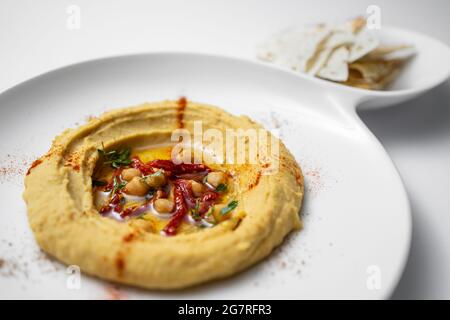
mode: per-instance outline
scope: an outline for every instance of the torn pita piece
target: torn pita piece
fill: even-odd
[[[348,49],[344,45],[336,49],[330,56],[328,60],[324,66],[320,70],[317,75],[322,78],[331,80],[336,81],[347,81],[349,74],[348,61],[350,53]]]
[[[275,35],[258,47],[258,58],[265,61],[299,72],[355,87],[367,89],[380,90],[384,89],[395,79],[405,62],[416,54],[414,47],[402,44],[396,45],[382,45],[377,32],[367,29],[365,18],[359,17],[340,25],[330,26],[325,24],[321,24],[300,29],[289,29]]]
[[[274,36],[261,46],[259,53],[259,58],[263,60],[272,62],[299,72],[306,72],[307,70],[308,61],[313,57],[323,40],[327,38],[331,31],[326,27],[322,25],[321,25],[301,30],[287,30]]]

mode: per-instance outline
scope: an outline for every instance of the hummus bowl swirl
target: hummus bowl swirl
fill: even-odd
[[[268,256],[291,231],[301,229],[300,209],[304,191],[303,177],[300,168],[293,157],[281,142],[248,117],[232,115],[216,107],[180,99],[179,101],[163,101],[110,111],[75,129],[68,129],[55,138],[49,151],[33,163],[26,175],[24,197],[27,207],[29,223],[39,246],[46,252],[66,264],[79,266],[85,273],[116,282],[152,289],[178,289],[229,276],[245,269]],[[202,122],[203,130],[212,129],[225,133],[227,129],[261,130],[279,143],[278,171],[268,174],[264,171],[269,165],[258,152],[258,162],[251,164],[215,164],[205,160],[201,163],[190,164],[173,161],[172,133],[179,128],[193,132],[196,120]],[[251,142],[246,140],[245,148],[251,147]]]

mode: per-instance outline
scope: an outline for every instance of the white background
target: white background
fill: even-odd
[[[82,1],[48,0],[42,1],[0,0],[0,92],[41,73],[72,63],[109,55],[155,51],[186,51],[210,53],[250,58],[254,56],[255,46],[259,41],[272,33],[289,26],[322,21],[341,21],[359,14],[364,14],[368,5],[375,4],[381,8],[382,24],[412,29],[435,37],[450,45],[450,36],[448,14],[450,7],[449,0],[407,1],[324,1],[320,0],[308,1],[253,0],[227,1],[200,0],[180,1]],[[388,109],[362,113],[362,118],[382,142],[401,173],[411,200],[414,226],[411,253],[404,275],[393,297],[398,298],[450,298],[450,83],[448,82],[415,100]],[[66,27],[67,7],[73,4],[81,7],[81,30],[70,30]],[[439,68],[439,61],[430,61],[430,67]]]

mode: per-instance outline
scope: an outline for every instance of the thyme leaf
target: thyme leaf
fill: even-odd
[[[196,203],[195,206],[191,212],[192,218],[195,220],[199,220],[201,217],[199,213],[200,203],[199,199],[196,199]]]
[[[223,183],[222,183],[218,185],[216,189],[217,192],[225,192],[227,189],[227,184]]]
[[[121,181],[116,177],[114,177],[113,184],[113,189],[112,194],[114,195],[118,191],[124,187],[125,187],[126,183],[127,182]]]
[[[132,149],[128,148],[117,150],[105,151],[105,149],[103,143],[102,144],[102,148],[97,150],[103,161],[103,164],[109,164],[114,168],[119,168],[125,166],[127,166],[131,164],[131,160],[130,158],[131,154],[131,150]]]
[[[233,210],[238,206],[238,202],[237,200],[233,200],[225,207],[221,209],[220,213],[221,215],[225,215]]]

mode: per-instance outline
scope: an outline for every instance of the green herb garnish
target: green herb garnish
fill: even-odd
[[[222,183],[218,185],[216,189],[217,192],[225,192],[227,189],[227,184]]]
[[[130,165],[131,163],[130,154],[131,156],[131,149],[127,148],[119,150],[113,150],[106,152],[102,143],[102,149],[98,149],[98,151],[103,161],[103,164],[109,164],[114,168],[119,168],[121,167]]]
[[[112,194],[118,193],[117,192],[117,191],[123,188],[124,186],[125,188],[126,182],[122,181],[118,181],[120,180],[116,177],[114,177],[113,184],[113,189]]]
[[[214,215],[214,213],[213,215],[215,209],[214,204],[213,207],[212,205],[207,213],[206,212],[205,218],[208,219],[208,222],[215,224],[217,223],[216,217]],[[210,221],[210,218],[211,216],[214,221]]]
[[[199,213],[200,203],[199,199],[197,199],[196,202],[194,209],[191,212],[191,214],[194,220],[199,220],[201,218]]]
[[[162,175],[164,175],[164,170],[160,169],[159,170],[155,172],[148,175],[143,176],[140,180],[145,183],[147,184],[146,179],[150,177],[158,177]]]
[[[95,186],[101,187],[102,186],[106,186],[107,184],[107,182],[106,181],[93,179],[92,181],[92,185]]]
[[[225,207],[221,209],[220,213],[221,215],[225,215],[233,210],[238,206],[238,202],[237,200],[233,200]]]
[[[206,217],[208,217],[212,215],[214,211],[214,206],[211,206],[209,210],[206,215]]]

